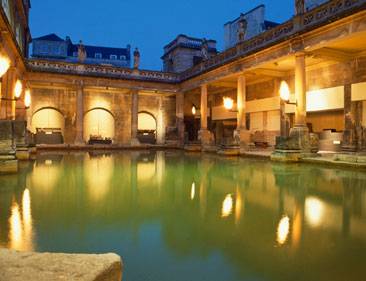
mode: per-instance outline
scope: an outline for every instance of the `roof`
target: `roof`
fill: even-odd
[[[264,23],[265,29],[267,30],[275,27],[279,25],[279,23],[274,22],[265,20]]]
[[[41,37],[35,38],[32,39],[34,40],[50,41],[66,41],[64,40],[55,34],[53,33],[51,34],[49,34]]]
[[[102,54],[102,59],[110,59],[110,55],[117,55],[117,57],[121,56],[125,56],[127,58],[125,59],[130,59],[130,50],[127,48],[121,48],[105,47],[86,45],[84,45],[87,55],[87,57],[91,57],[94,58],[96,53],[98,53]],[[68,55],[69,56],[73,56],[73,53],[78,51],[78,44],[73,44],[69,46]]]

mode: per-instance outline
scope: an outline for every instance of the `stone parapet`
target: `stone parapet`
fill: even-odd
[[[51,280],[55,281],[62,280],[97,281],[118,281],[122,280],[123,265],[121,259],[118,255],[114,254],[91,255],[85,254],[66,254],[44,253],[20,252],[4,249],[0,249],[0,271],[1,273],[0,280],[4,280],[21,281],[25,280],[30,281],[47,281]]]

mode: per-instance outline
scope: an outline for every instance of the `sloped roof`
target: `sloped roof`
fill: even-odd
[[[110,55],[124,56],[128,59],[130,59],[130,53],[129,49],[125,48],[102,47],[98,46],[84,45],[86,52],[88,57],[94,58],[96,53],[100,53],[102,55],[102,59],[110,59]],[[78,51],[78,44],[73,44],[69,46],[68,55],[69,56],[73,56],[73,53]]]
[[[36,38],[33,38],[33,40],[51,41],[65,41],[65,40],[61,38],[54,33],[50,34]]]

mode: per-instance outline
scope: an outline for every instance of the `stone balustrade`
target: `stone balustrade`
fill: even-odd
[[[178,83],[189,79],[233,61],[251,54],[270,46],[291,38],[295,39],[297,35],[307,32],[309,29],[321,26],[338,19],[365,9],[366,7],[366,0],[331,0],[301,15],[293,17],[288,21],[273,28],[220,53],[205,61],[179,74],[156,71],[140,70],[100,65],[89,65],[77,63],[32,59],[28,60],[28,66],[30,70],[37,71],[102,77],[168,83]],[[166,48],[172,48],[169,44]]]

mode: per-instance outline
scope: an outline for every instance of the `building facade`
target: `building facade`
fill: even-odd
[[[77,62],[79,59],[79,49],[82,48],[85,53],[85,58],[83,58],[83,63],[90,64],[100,64],[111,65],[119,67],[131,67],[131,48],[128,44],[125,48],[115,48],[95,46],[85,45],[81,42],[74,44],[69,36],[65,40],[54,34],[50,34],[32,40],[33,45],[32,48],[32,57],[40,59],[48,59],[63,60],[67,62]]]

